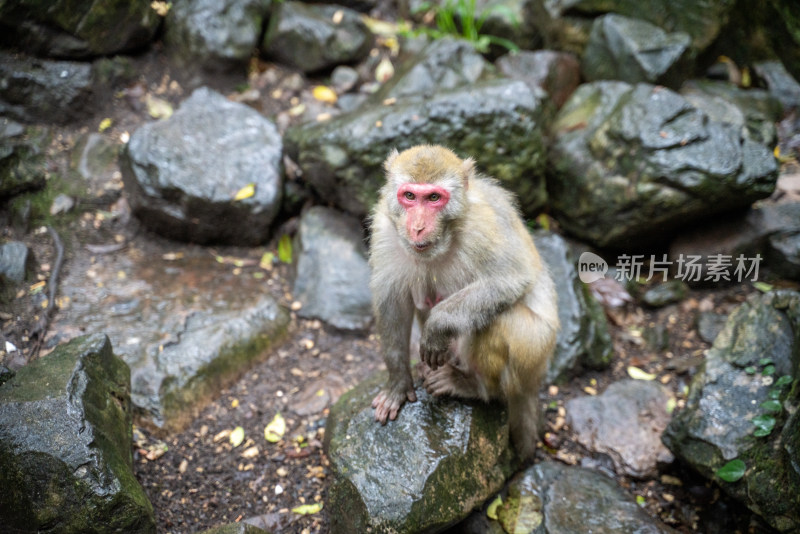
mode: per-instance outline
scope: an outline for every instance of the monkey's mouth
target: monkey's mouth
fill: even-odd
[[[413,243],[413,245],[414,249],[418,252],[422,252],[426,250],[431,247],[432,243],[430,242],[424,242],[420,243]]]

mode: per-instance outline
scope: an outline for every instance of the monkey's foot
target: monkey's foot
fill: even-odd
[[[452,366],[449,363],[434,369],[422,363],[420,371],[423,377],[423,385],[429,394],[436,396],[453,395],[457,395],[457,384],[460,373]]]
[[[464,372],[450,361],[443,366],[433,369],[424,364],[420,365],[420,373],[423,378],[423,385],[429,394],[437,397],[446,395],[463,398],[480,398],[479,387],[477,380],[473,375]]]
[[[374,409],[374,419],[382,424],[386,424],[387,420],[395,420],[400,408],[406,401],[413,402],[417,401],[415,392],[412,385],[411,389],[404,390],[386,389],[381,390],[372,401],[372,406]]]

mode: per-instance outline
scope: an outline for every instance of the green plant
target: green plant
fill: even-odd
[[[481,33],[481,29],[489,16],[494,13],[503,12],[515,27],[519,22],[517,18],[506,6],[500,5],[490,6],[478,11],[476,0],[443,0],[440,4],[433,4],[425,1],[415,12],[432,11],[435,15],[436,28],[424,27],[418,29],[416,33],[423,33],[435,38],[440,38],[446,36],[457,36],[470,42],[480,53],[486,53],[491,45],[498,45],[516,53],[520,48],[510,40],[498,36]]]

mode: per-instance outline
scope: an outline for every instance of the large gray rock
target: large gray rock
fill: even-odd
[[[11,241],[0,245],[0,285],[8,281],[17,284],[24,282],[27,272],[30,268],[33,261],[32,254],[24,243],[17,241]]]
[[[758,75],[766,84],[768,90],[781,104],[786,114],[793,109],[800,108],[800,83],[789,73],[781,62],[776,60],[770,61],[760,61],[754,65],[754,70]]]
[[[734,0],[724,0],[700,3],[690,0],[535,0],[531,3],[530,14],[532,22],[543,35],[545,47],[569,51],[580,55],[587,42],[592,22],[591,18],[608,12],[648,21],[668,32],[683,32],[691,37],[691,45],[694,50],[701,51],[709,47],[722,30],[735,3]]]
[[[541,231],[534,234],[535,243],[556,284],[557,290],[559,321],[561,325],[557,338],[556,348],[546,375],[546,382],[566,381],[572,373],[582,368],[601,369],[609,365],[613,356],[613,348],[606,318],[604,311],[584,283],[580,281],[576,268],[576,262],[567,242],[557,234]]]
[[[275,124],[247,106],[229,101],[225,97],[206,88],[195,91],[168,120],[144,124],[133,133],[120,162],[125,187],[132,209],[150,230],[171,238],[199,243],[217,243],[247,245],[259,244],[267,240],[269,227],[279,210],[282,192],[282,141]],[[251,184],[255,187],[253,195],[240,201],[234,199],[239,190]]]
[[[81,58],[108,55],[140,47],[148,43],[155,34],[161,19],[152,7],[150,0],[134,0],[123,2],[105,2],[93,0],[80,0],[74,1],[27,0],[23,2],[3,2],[0,6],[0,42],[40,55],[67,58]]]
[[[672,463],[672,455],[661,442],[660,437],[670,419],[667,409],[668,401],[671,396],[667,389],[656,381],[624,380],[612,384],[600,395],[579,397],[568,400],[565,406],[567,414],[567,423],[576,433],[576,441],[592,452],[609,455],[617,473],[640,478],[656,476],[658,465]]]
[[[601,247],[632,247],[668,236],[677,229],[703,217],[747,206],[773,192],[779,170],[771,149],[753,140],[740,129],[728,123],[711,120],[708,115],[671,90],[646,84],[631,85],[623,82],[594,82],[582,85],[560,111],[552,130],[553,143],[548,154],[551,172],[548,178],[548,192],[558,219],[568,231]]]
[[[318,318],[337,328],[349,330],[362,330],[368,327],[372,318],[371,295],[368,282],[370,274],[365,243],[360,221],[354,217],[345,215],[327,207],[315,206],[303,213],[296,239],[297,262],[296,273],[293,285],[293,297],[304,305],[297,313],[300,317]]]
[[[499,405],[432,397],[423,389],[417,389],[417,402],[405,404],[396,420],[383,426],[375,422],[370,402],[385,380],[385,373],[358,385],[339,399],[327,419],[325,449],[330,460],[333,477],[326,506],[331,520],[331,534],[348,534],[357,532],[396,533],[436,532],[463,518],[499,490],[518,464],[510,448],[506,411]]]
[[[664,442],[678,458],[708,478],[717,481],[724,491],[741,501],[780,532],[797,532],[800,526],[800,381],[798,374],[800,351],[797,339],[800,332],[800,292],[778,291],[752,297],[731,314],[725,327],[707,353],[703,367],[692,382],[685,408],[676,414],[663,435]],[[746,469],[742,479],[725,483],[716,473],[719,468],[735,458],[743,461]]]
[[[72,61],[58,61],[32,58],[0,51],[0,115],[25,122],[42,122],[63,124],[87,117],[91,112],[90,105],[93,99],[98,97],[94,84],[94,76],[92,64]]]
[[[0,486],[0,530],[11,532],[73,533],[106,532],[156,533],[152,506],[133,474],[131,447],[132,438],[130,392],[130,372],[125,363],[114,355],[108,338],[102,334],[78,338],[18,370],[15,376],[0,386]]]
[[[397,69],[394,75],[374,95],[373,100],[379,102],[389,98],[398,98],[417,95],[432,96],[441,91],[472,84],[492,76],[492,67],[475,49],[468,41],[446,37],[445,38],[433,40],[418,53],[405,60]]]
[[[186,66],[201,67],[210,71],[224,71],[234,69],[244,70],[254,50],[258,45],[264,23],[268,16],[271,0],[195,0],[174,3],[166,18],[164,39],[170,53]]]
[[[592,81],[605,79],[626,81],[630,83],[647,82],[677,87],[690,71],[685,61],[681,61],[690,46],[690,36],[684,32],[668,33],[657,26],[641,20],[614,14],[608,14],[594,20],[588,43],[582,58],[582,72],[587,80]]]
[[[264,53],[282,63],[306,72],[312,72],[334,67],[339,64],[356,62],[366,57],[373,42],[372,34],[356,12],[344,7],[332,5],[313,5],[290,0],[278,3],[270,18],[269,25],[261,47]]]
[[[497,179],[518,196],[523,211],[531,214],[543,206],[546,196],[544,185],[545,146],[543,134],[550,117],[549,108],[543,101],[543,92],[535,92],[520,81],[494,80],[440,92],[428,99],[420,97],[399,99],[393,106],[375,104],[347,114],[340,115],[325,123],[309,123],[288,129],[285,139],[287,153],[303,169],[303,176],[322,196],[342,209],[358,216],[366,215],[377,199],[378,192],[384,181],[382,164],[391,149],[403,150],[417,144],[443,144],[462,156],[476,157],[478,168]]]
[[[93,257],[87,253],[75,254],[60,286],[60,294],[70,304],[60,309],[50,328],[54,340],[70,339],[83,331],[108,333],[117,353],[131,368],[131,397],[137,422],[162,434],[181,431],[208,402],[255,364],[270,356],[269,349],[284,337],[290,320],[288,310],[278,305],[265,289],[264,281],[245,274],[236,276],[229,265],[220,264],[204,249],[184,249],[176,259],[174,249],[153,249],[153,244],[132,242],[123,253]]]
[[[731,83],[708,80],[690,80],[681,89],[681,95],[695,107],[707,114],[710,120],[728,124],[742,130],[746,136],[767,147],[774,147],[777,143],[775,123],[781,119],[782,111],[780,101],[765,90],[757,89],[742,89]]]
[[[7,118],[0,118],[0,199],[6,199],[22,192],[43,187],[46,179],[45,164],[45,151],[50,140],[50,132],[48,128],[33,126],[26,127]]]
[[[490,532],[527,532],[539,534],[587,533],[598,534],[632,533],[643,534],[667,534],[676,532],[650,517],[613,479],[591,470],[550,461],[543,461],[516,475],[509,484],[504,502],[497,510],[499,522],[505,529],[490,530]],[[494,526],[492,521],[488,527]]]
[[[524,50],[517,53],[507,54],[498,59],[495,65],[501,74],[513,79],[519,79],[525,82],[530,86],[543,89],[548,95],[556,108],[561,108],[578,86],[580,82],[580,64],[574,55],[569,53],[549,50],[528,51]]]

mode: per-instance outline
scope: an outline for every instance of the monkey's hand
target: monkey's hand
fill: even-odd
[[[421,361],[433,370],[443,365],[449,360],[450,354],[451,336],[444,332],[425,327],[420,344],[420,355]]]
[[[417,400],[413,385],[407,386],[403,384],[397,384],[393,386],[388,386],[381,390],[372,401],[372,406],[374,409],[374,419],[382,424],[386,424],[387,420],[395,420],[401,407],[406,401],[413,402]]]

